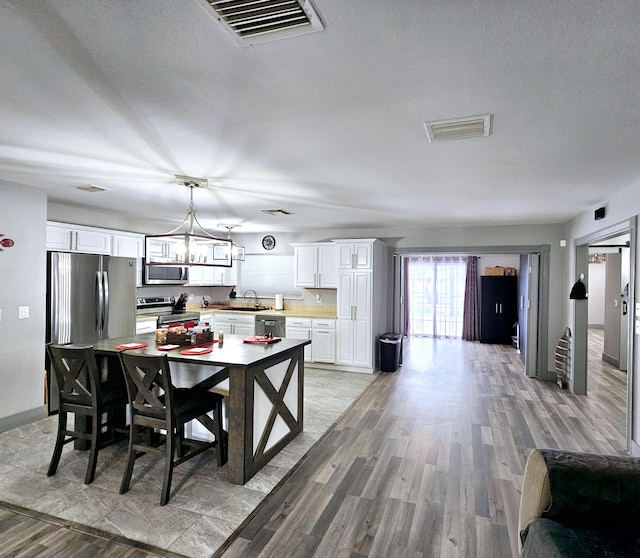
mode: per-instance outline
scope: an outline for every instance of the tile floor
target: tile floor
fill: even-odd
[[[137,460],[130,491],[123,495],[118,494],[126,453],[126,441],[100,451],[95,481],[90,485],[83,485],[87,454],[73,449],[71,444],[66,445],[56,476],[46,477],[57,425],[57,417],[52,417],[0,434],[0,500],[190,557],[211,556],[327,430],[351,405],[377,376],[307,368],[305,372],[305,386],[304,431],[243,487],[231,484],[226,479],[226,467],[218,468],[214,452],[208,451],[176,468],[172,485],[172,496],[167,506],[159,506],[163,464],[161,457],[147,455]]]

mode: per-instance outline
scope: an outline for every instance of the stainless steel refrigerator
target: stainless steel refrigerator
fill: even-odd
[[[134,335],[136,320],[136,259],[128,258],[61,252],[47,252],[47,342],[61,343],[90,344],[101,339]],[[46,361],[49,412],[57,411],[58,405],[55,377]]]

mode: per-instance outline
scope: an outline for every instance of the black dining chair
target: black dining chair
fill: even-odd
[[[77,440],[86,440],[89,444],[89,458],[84,483],[89,484],[94,480],[99,450],[123,438],[116,429],[116,413],[123,413],[128,401],[124,383],[102,383],[93,347],[89,345],[66,345],[48,344],[46,348],[57,382],[59,402],[59,413],[57,435],[53,455],[46,475],[51,476],[56,473],[64,445]],[[73,427],[68,426],[68,416],[70,412],[74,414]]]
[[[185,461],[212,447],[217,447],[217,462],[220,467],[227,462],[227,434],[222,428],[222,396],[196,386],[189,388],[177,388],[173,385],[167,355],[141,355],[122,351],[120,357],[126,381],[130,407],[130,429],[128,458],[120,489],[121,495],[129,490],[135,460],[147,452],[163,453],[165,458],[164,475],[160,503],[164,505],[169,501],[173,469]],[[186,438],[184,432],[186,424],[196,418],[203,425],[216,437],[210,442]],[[162,430],[166,431],[164,449],[157,442],[157,433]],[[208,415],[211,411],[213,418]]]

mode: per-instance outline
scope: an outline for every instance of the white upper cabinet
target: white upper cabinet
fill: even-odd
[[[336,245],[332,243],[315,243],[311,244],[305,244],[295,245],[294,274],[294,283],[296,287],[315,288],[337,288],[337,258],[338,254]]]
[[[237,283],[238,269],[238,262],[234,261],[232,267],[212,266],[190,266],[189,271],[189,281],[188,285],[193,286],[235,286]],[[210,261],[213,261],[213,247],[210,247]]]
[[[372,269],[372,250],[373,248],[372,241],[334,240],[338,247],[338,267],[340,270],[351,269]]]
[[[111,255],[121,257],[131,257],[136,258],[136,280],[137,286],[142,286],[142,259],[144,256],[144,235],[140,234],[117,232],[111,235]]]
[[[233,286],[237,285],[238,279],[238,269],[239,263],[235,260],[232,267],[220,267],[214,268],[214,281],[213,285],[229,286]]]
[[[72,225],[53,223],[47,223],[47,249],[52,250],[99,254],[108,255],[111,253],[111,232],[104,230]]]
[[[129,233],[114,233],[112,236],[112,244],[111,255],[122,257],[144,258],[144,235]]]

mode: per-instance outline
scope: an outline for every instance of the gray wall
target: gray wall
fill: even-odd
[[[0,332],[0,431],[12,427],[15,421],[28,422],[28,419],[46,415],[43,402],[46,275],[46,194],[41,190],[0,181],[0,234],[15,241],[15,245],[0,252],[0,307],[1,311]],[[28,306],[30,317],[26,319],[18,319],[18,306]]]

